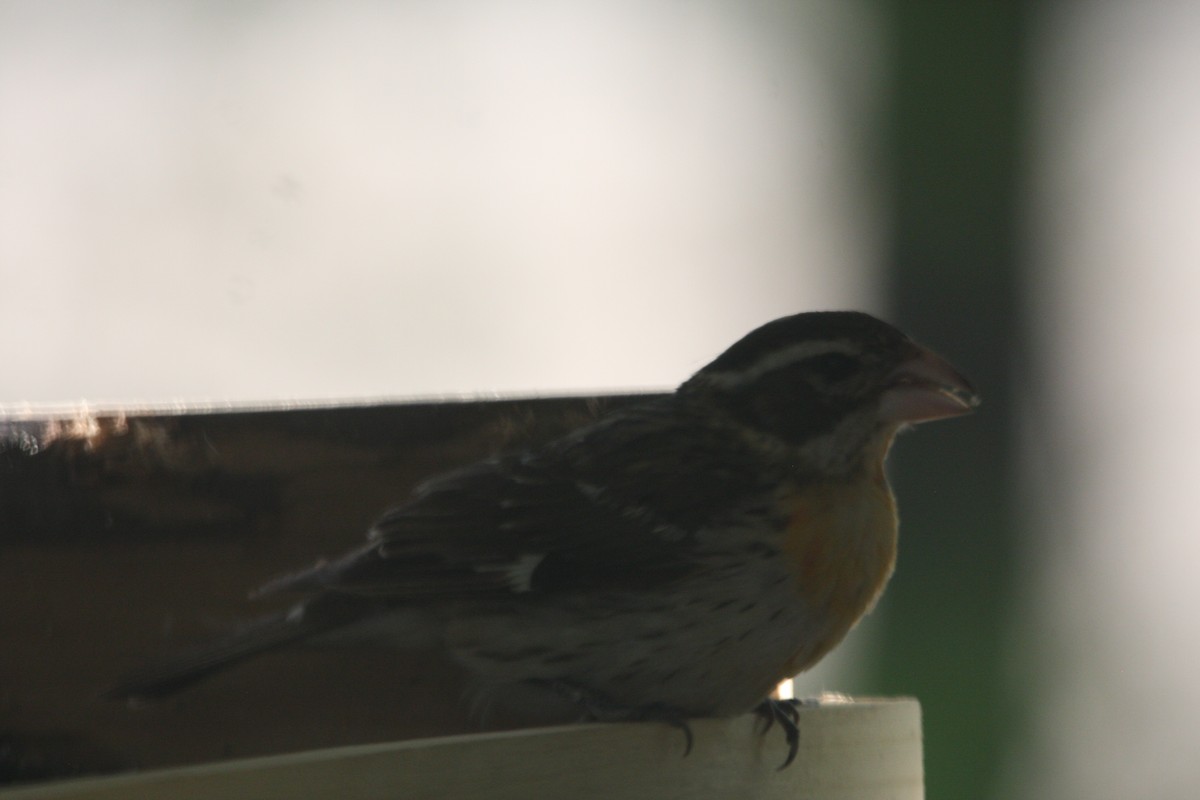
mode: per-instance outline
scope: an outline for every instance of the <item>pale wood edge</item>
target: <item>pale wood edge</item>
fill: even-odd
[[[655,798],[731,797],[832,799],[923,798],[923,780],[920,705],[913,698],[862,699],[818,702],[800,709],[800,749],[795,762],[786,770],[777,770],[787,753],[783,735],[777,728],[762,735],[761,721],[751,715],[730,720],[693,720],[694,748],[686,759],[682,731],[659,723],[581,725],[348,747],[56,783],[0,791],[0,800],[79,800],[227,798],[346,798],[524,798]]]

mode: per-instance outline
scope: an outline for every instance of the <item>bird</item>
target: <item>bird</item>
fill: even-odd
[[[690,718],[734,716],[753,711],[782,726],[790,746],[785,766],[795,758],[798,736],[796,707],[771,696],[778,683],[815,665],[872,609],[895,569],[898,535],[896,505],[884,464],[897,433],[917,423],[967,414],[980,403],[975,389],[950,363],[889,324],[861,311],[815,311],[784,316],[752,330],[668,394],[622,407],[540,446],[509,450],[425,480],[404,503],[382,513],[361,544],[344,555],[271,581],[257,595],[295,594],[295,604],[212,643],[133,672],[106,694],[139,702],[164,697],[253,656],[291,646],[358,642],[400,649],[434,648],[445,653],[470,675],[478,696],[519,710],[527,708],[593,721],[660,721],[683,728],[691,750]]]

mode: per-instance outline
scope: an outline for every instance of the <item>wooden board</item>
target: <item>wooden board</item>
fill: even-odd
[[[633,799],[713,798],[815,800],[913,800],[923,797],[920,707],[914,699],[833,701],[800,709],[801,746],[795,763],[779,771],[786,749],[780,730],[761,732],[761,722],[752,716],[726,720],[694,721],[694,750],[684,758],[684,737],[679,730],[656,723],[584,725],[349,747],[104,778],[67,781],[56,784],[0,792],[0,800],[185,800],[220,797],[224,800],[249,800],[286,797],[292,800],[438,798],[503,800],[507,798]]]

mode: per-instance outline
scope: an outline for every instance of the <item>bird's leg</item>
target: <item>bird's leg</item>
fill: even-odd
[[[762,733],[769,731],[774,724],[778,715],[782,714],[787,716],[793,723],[798,723],[799,717],[798,708],[805,703],[801,700],[793,698],[786,699],[770,698],[763,701],[755,708],[755,712],[761,717],[764,723]]]

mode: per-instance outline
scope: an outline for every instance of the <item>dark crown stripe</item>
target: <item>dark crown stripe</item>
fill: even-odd
[[[904,338],[900,332],[891,326],[865,313],[853,311],[803,312],[770,322],[749,333],[701,370],[702,373],[725,372],[737,372],[749,369],[769,354],[807,340],[821,340],[844,339],[866,342],[895,342]]]

